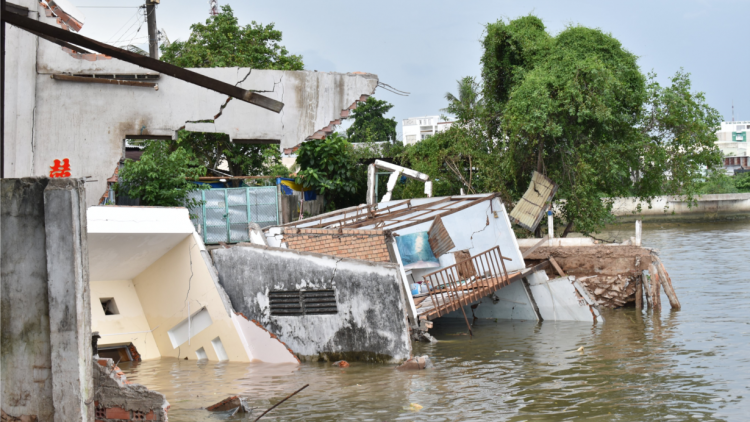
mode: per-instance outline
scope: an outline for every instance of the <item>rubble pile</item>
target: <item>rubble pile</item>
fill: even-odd
[[[626,303],[635,301],[636,283],[636,278],[623,275],[607,276],[599,275],[576,278],[588,291],[599,306],[610,308],[623,307]]]

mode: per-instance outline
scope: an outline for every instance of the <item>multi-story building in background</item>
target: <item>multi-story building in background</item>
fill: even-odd
[[[717,137],[716,143],[724,156],[748,156],[748,133],[750,133],[750,121],[732,121],[730,122],[722,122],[720,130],[716,133]]]
[[[406,119],[402,121],[403,133],[403,141],[405,145],[415,144],[415,143],[428,138],[438,133],[449,129],[454,122],[440,122],[439,116],[424,116],[422,117],[415,117]]]

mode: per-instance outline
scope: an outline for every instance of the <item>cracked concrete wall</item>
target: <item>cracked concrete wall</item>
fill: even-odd
[[[129,136],[174,136],[178,129],[226,133],[233,139],[279,139],[282,148],[291,148],[311,137],[330,133],[332,125],[347,115],[353,104],[374,93],[378,80],[373,74],[259,70],[243,68],[191,69],[201,74],[257,92],[285,103],[284,109],[278,114],[235,99],[228,102],[226,96],[162,74],[158,80],[159,89],[59,81],[51,79],[51,74],[155,74],[155,72],[115,59],[89,61],[73,57],[59,46],[8,25],[7,64],[6,122],[13,122],[5,127],[6,157],[6,177],[47,176],[55,159],[69,158],[73,177],[91,176],[96,181],[86,185],[90,206],[106,191],[106,179],[111,176],[122,152],[122,140]],[[46,18],[42,7],[30,2],[30,17],[55,25],[54,18]]]
[[[257,322],[287,345],[302,360],[350,360],[392,362],[400,362],[410,357],[411,347],[405,315],[404,304],[398,267],[394,264],[376,263],[283,249],[244,244],[227,249],[217,249],[210,251],[221,282],[230,298],[233,307],[249,319]],[[335,291],[338,314],[329,315],[276,316],[270,314],[269,295],[272,291],[329,290]]]

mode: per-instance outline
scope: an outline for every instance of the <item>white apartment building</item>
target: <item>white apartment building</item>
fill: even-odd
[[[748,135],[750,132],[750,121],[733,121],[731,122],[722,122],[720,130],[716,133],[717,137],[716,143],[724,156],[745,156],[750,155],[748,148]]]
[[[405,145],[411,145],[428,138],[440,132],[447,130],[452,126],[453,122],[440,122],[439,116],[424,116],[422,117],[415,117],[406,119],[402,121],[403,135],[403,140]]]

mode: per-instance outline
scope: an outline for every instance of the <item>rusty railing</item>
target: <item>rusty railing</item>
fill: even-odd
[[[502,256],[498,245],[488,250],[450,266],[424,276],[423,283],[427,283],[430,297],[434,308],[428,313],[437,313],[437,317],[476,302],[507,284],[509,278],[503,261],[511,259]]]

